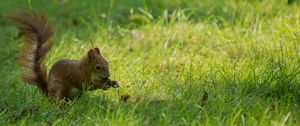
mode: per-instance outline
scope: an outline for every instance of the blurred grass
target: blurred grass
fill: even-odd
[[[90,39],[101,49],[102,53],[110,63],[112,78],[120,81],[122,86],[120,91],[115,90],[90,92],[84,94],[84,96],[71,103],[64,103],[48,102],[34,87],[21,82],[18,76],[20,72],[26,71],[18,66],[16,62],[20,55],[21,39],[17,38],[17,32],[13,23],[3,16],[8,13],[31,10],[28,1],[0,1],[0,60],[0,92],[0,125],[142,125],[299,125],[300,114],[299,109],[300,85],[299,70],[299,1],[284,0],[280,1],[274,0],[253,0],[249,1],[239,0],[132,0],[128,1],[120,0],[92,0],[88,1],[72,0],[57,0],[47,1],[31,0],[32,8],[37,11],[44,11],[48,16],[50,21],[55,25],[56,31],[54,38],[55,45],[49,54],[46,60],[49,70],[53,63],[62,58],[68,58],[77,59],[84,55],[91,46]],[[121,94],[129,94],[132,98],[126,103],[118,102]],[[22,114],[22,109],[37,108],[31,115]],[[208,92],[208,99],[203,101],[203,91]]]

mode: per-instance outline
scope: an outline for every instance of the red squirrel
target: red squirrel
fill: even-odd
[[[20,60],[19,65],[27,68],[32,72],[21,75],[21,79],[25,82],[31,84],[36,85],[46,96],[61,99],[71,99],[80,96],[85,87],[91,86],[90,90],[101,89],[105,90],[111,87],[118,88],[119,86],[118,81],[113,81],[109,79],[110,73],[108,63],[105,59],[101,54],[99,49],[97,48],[90,49],[87,54],[83,56],[80,60],[63,59],[56,62],[51,68],[48,77],[46,67],[44,63],[44,59],[47,53],[51,49],[52,45],[50,39],[54,32],[52,25],[48,21],[47,17],[43,14],[38,14],[35,12],[30,12],[26,13],[8,15],[8,17],[16,22],[21,35],[24,36],[24,49],[23,56]]]

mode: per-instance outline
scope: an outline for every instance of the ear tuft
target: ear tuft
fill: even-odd
[[[94,56],[94,50],[92,49],[90,49],[88,53],[89,60],[90,58],[91,60]]]
[[[99,48],[94,48],[95,53],[99,55],[101,55],[100,52]]]

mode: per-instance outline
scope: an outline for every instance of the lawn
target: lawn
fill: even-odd
[[[44,0],[1,0],[0,6],[0,125],[143,125],[240,125],[294,125],[300,125],[300,2],[295,0],[171,0]],[[28,70],[18,66],[17,61],[22,53],[22,41],[13,22],[5,17],[6,14],[33,10],[40,12],[44,12],[55,27],[55,34],[53,38],[54,45],[45,60],[49,70],[56,61],[63,58],[74,59],[80,59],[93,46],[99,47],[103,56],[108,60],[112,78],[120,82],[120,89],[112,89],[105,91],[99,90],[91,92],[85,92],[82,97],[70,102],[54,101],[48,101],[34,86],[26,84],[20,80],[19,75]],[[119,98],[126,94],[131,97],[125,102]]]

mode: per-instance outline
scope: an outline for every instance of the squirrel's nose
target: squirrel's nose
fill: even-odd
[[[108,73],[104,75],[108,78],[110,77],[110,73],[108,71]]]

